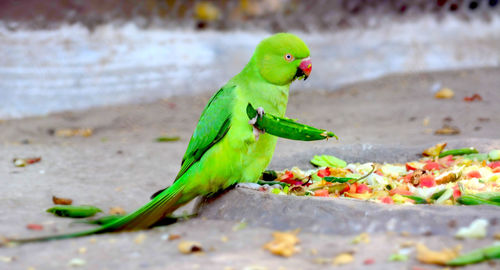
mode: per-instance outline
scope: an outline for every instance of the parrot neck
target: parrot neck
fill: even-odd
[[[262,107],[267,111],[278,116],[284,116],[288,100],[289,90],[290,84],[280,85],[276,85],[269,82],[263,78],[259,71],[254,57],[252,57],[250,61],[240,73],[233,78],[233,81],[238,85],[243,86],[241,88],[248,100],[255,104],[254,106]]]

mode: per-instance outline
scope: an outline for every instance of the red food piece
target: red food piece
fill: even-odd
[[[470,171],[467,175],[468,178],[481,178],[481,175],[479,171],[475,170],[474,171]]]
[[[328,190],[324,189],[320,190],[316,190],[314,193],[314,196],[323,197],[328,197],[329,195],[329,194]]]
[[[464,101],[468,102],[477,101],[475,100],[479,101],[482,101],[482,97],[478,94],[473,94],[472,96],[468,96],[464,97]]]
[[[372,258],[368,258],[364,260],[363,263],[365,265],[370,265],[375,263],[375,260]]]
[[[38,231],[43,230],[43,225],[37,224],[27,224],[26,228],[32,230],[36,230]]]
[[[432,187],[436,185],[436,180],[435,182],[434,176],[430,175],[424,175],[420,177],[420,182],[419,186],[424,187]]]
[[[492,169],[496,169],[494,168],[500,167],[500,161],[494,161],[496,162],[492,162],[487,165]]]
[[[500,167],[497,167],[493,169],[492,172],[495,173],[500,173]]]
[[[446,166],[447,167],[451,167],[453,164],[454,160],[452,155],[449,155],[439,159],[439,163],[442,165]]]
[[[439,170],[440,166],[439,163],[432,161],[430,161],[426,163],[423,168],[425,170],[430,170],[428,171],[435,170]]]
[[[411,180],[413,176],[413,171],[412,173],[408,173],[403,179],[403,180],[405,183],[409,183]]]
[[[317,175],[322,178],[327,176],[331,176],[329,175],[331,174],[329,169],[327,168],[320,170],[317,171]]]
[[[394,204],[394,202],[392,198],[393,197],[388,196],[386,197],[384,197],[380,199],[382,203],[389,204]]]
[[[461,192],[458,185],[455,185],[453,188],[453,198],[455,199],[461,196]]]
[[[294,175],[293,172],[286,170],[283,175],[280,178],[282,179],[279,181],[293,185],[301,185],[303,184],[302,181],[296,180]]]
[[[391,196],[396,194],[405,195],[413,195],[413,193],[408,190],[406,186],[400,186],[396,188],[389,191],[389,193]]]
[[[384,176],[383,171],[382,173],[381,169],[378,169],[374,172],[377,174],[381,176]]]
[[[365,184],[357,184],[356,189],[356,193],[366,193],[371,192],[371,189]]]

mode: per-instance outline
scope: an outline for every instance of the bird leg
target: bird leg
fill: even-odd
[[[256,127],[257,117],[263,118],[262,117],[264,114],[264,109],[261,107],[259,107],[255,110],[257,111],[257,115],[253,118],[249,120],[249,124],[252,125],[253,129],[253,133],[255,137],[255,140],[258,141],[260,134],[264,134],[264,130],[261,130]]]

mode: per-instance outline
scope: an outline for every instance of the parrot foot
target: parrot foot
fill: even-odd
[[[262,134],[265,132],[262,130],[258,129],[255,125],[259,116],[261,119],[264,114],[264,109],[261,107],[259,107],[255,110],[257,111],[257,115],[253,118],[249,120],[249,124],[253,126],[253,133],[255,137],[255,140],[258,141],[260,134]]]

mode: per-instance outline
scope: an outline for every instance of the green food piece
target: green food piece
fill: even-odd
[[[471,147],[469,148],[453,149],[441,152],[439,155],[439,159],[440,158],[450,155],[454,156],[461,155],[474,154],[479,152],[475,149]]]
[[[350,183],[354,183],[366,178],[367,177],[371,174],[372,174],[375,169],[375,165],[374,167],[373,165],[371,171],[361,177],[357,178],[345,177],[339,177],[327,176],[323,178],[325,181],[335,183],[346,183],[346,182]]]
[[[496,202],[484,199],[480,197],[473,195],[462,195],[461,197],[457,198],[457,202],[461,204],[468,205],[480,205],[487,204],[491,205],[500,206],[500,202]]]
[[[408,259],[408,255],[399,253],[393,253],[395,254],[391,254],[388,260],[391,261],[407,261]]]
[[[310,161],[310,163],[318,167],[328,167],[339,168],[343,168],[347,166],[347,162],[334,156],[330,155],[320,155],[322,156],[315,155]]]
[[[53,207],[46,210],[46,212],[52,213],[55,215],[63,217],[78,218],[83,218],[93,216],[97,213],[103,211],[98,208],[93,206],[83,205],[79,206],[69,205],[58,205]]]
[[[446,190],[447,189],[443,189],[443,190],[437,192],[431,195],[430,199],[435,200],[436,200],[441,197]]]
[[[491,150],[488,154],[488,158],[493,161],[495,161],[500,160],[500,150]]]
[[[437,204],[440,204],[447,200],[453,196],[453,190],[448,188],[449,189],[442,190],[444,191],[439,198],[435,200],[436,205]]]
[[[452,266],[460,266],[477,263],[492,259],[500,259],[500,245],[494,245],[486,247],[477,249],[470,252],[462,255],[451,260],[447,262],[447,265]]]
[[[284,182],[276,181],[270,181],[258,180],[258,182],[256,182],[260,185],[264,185],[267,184],[272,186],[273,185],[278,184],[282,186],[283,187],[289,186],[290,185]]]
[[[479,198],[494,202],[500,203],[500,192],[481,192],[483,193],[477,193],[473,195]]]
[[[421,197],[412,195],[401,195],[403,196],[410,199],[414,200],[415,204],[429,204],[429,202],[425,199]]]
[[[464,155],[462,156],[466,159],[479,161],[488,160],[488,154],[482,153],[477,153],[475,154],[470,154]]]
[[[262,117],[258,117],[255,126],[260,129],[272,135],[284,138],[295,140],[308,141],[321,140],[334,137],[338,140],[338,137],[332,132],[321,129],[314,128],[314,127],[298,123],[291,119],[283,118],[266,113],[264,113]],[[249,119],[252,119],[257,116],[257,112],[249,102],[246,109]]]
[[[176,141],[180,140],[180,137],[178,136],[169,137],[167,136],[162,136],[164,137],[159,137],[154,140],[157,142],[169,142]]]
[[[262,180],[267,181],[272,181],[276,179],[277,177],[277,172],[273,170],[265,170],[262,174]]]

